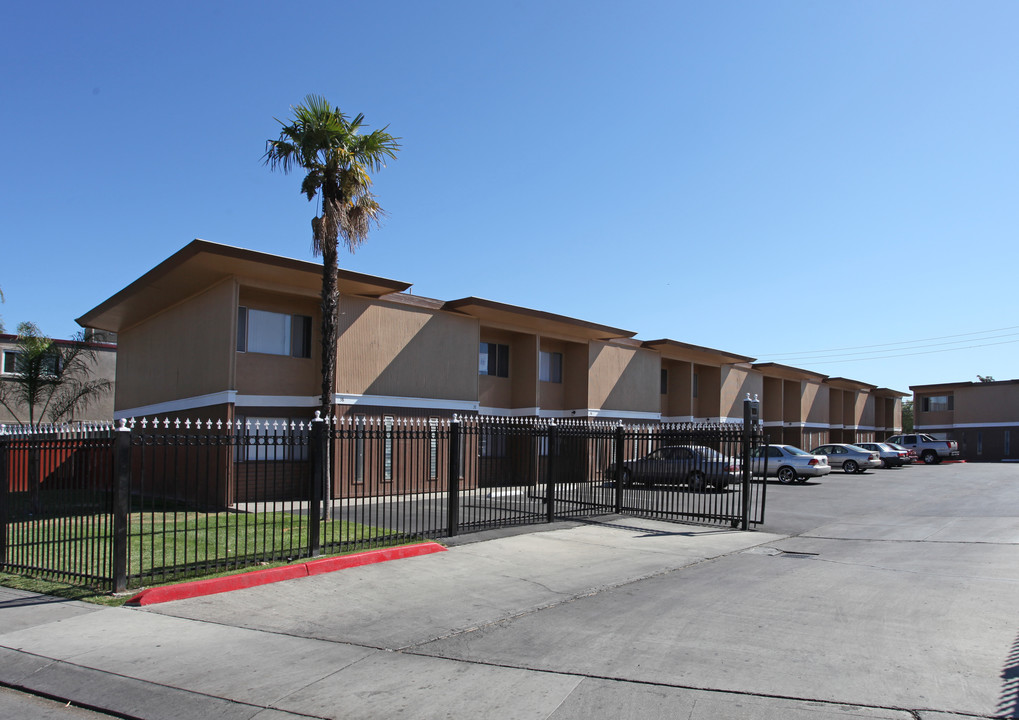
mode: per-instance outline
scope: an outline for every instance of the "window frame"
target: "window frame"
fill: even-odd
[[[509,378],[510,348],[508,344],[487,342],[480,342],[479,349],[479,375]],[[482,367],[482,358],[484,358],[484,367]]]
[[[296,313],[285,313],[239,305],[237,315],[236,352],[247,353],[304,359],[311,359],[312,325],[312,317]],[[286,330],[285,334],[286,352],[275,352],[262,349],[258,350],[251,350],[251,319],[253,313],[278,316],[284,318]]]
[[[539,353],[539,381],[558,384],[562,384],[563,380],[563,353],[555,351],[547,351],[541,350]]]

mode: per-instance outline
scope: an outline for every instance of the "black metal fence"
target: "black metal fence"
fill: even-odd
[[[263,421],[239,423],[148,421],[86,433],[23,432],[0,435],[0,568],[119,590],[258,564],[389,545],[497,527],[613,513],[745,528],[763,522],[765,483],[751,476],[747,453],[764,440],[757,429],[740,425],[619,425],[527,419],[466,418],[459,420],[350,417],[308,422]]]

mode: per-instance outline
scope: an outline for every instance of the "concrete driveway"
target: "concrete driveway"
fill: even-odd
[[[137,610],[63,603],[0,588],[0,682],[133,717],[156,718],[556,718],[884,718],[1019,717],[1019,466],[961,464],[831,475],[817,484],[769,487],[767,526],[749,533],[620,518],[458,545],[443,553]]]

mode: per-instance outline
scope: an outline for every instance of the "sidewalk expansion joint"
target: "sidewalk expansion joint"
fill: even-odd
[[[147,685],[176,691],[199,697],[209,698],[261,711],[270,710],[308,718],[312,720],[330,720],[327,716],[314,715],[290,710],[285,710],[270,704],[253,703],[167,684],[79,664],[74,662],[53,658],[23,650],[4,646],[9,650],[33,657],[48,661],[47,665],[37,669],[23,679],[21,683],[44,670],[56,666],[67,666],[90,672],[101,674]],[[43,692],[32,687],[18,683],[14,684],[0,681],[0,686],[6,687],[42,697],[68,703],[74,706],[129,720],[148,720],[143,717],[126,714],[104,707],[84,704],[74,698]]]
[[[468,634],[514,621],[520,618],[548,610],[609,591],[615,590],[648,580],[661,577],[716,561],[745,552],[748,548],[741,548],[722,554],[697,560],[677,567],[669,568],[638,577],[625,580],[567,596],[560,600],[552,601],[483,623],[463,628],[454,629],[447,633],[395,649],[400,653],[435,642]],[[756,547],[775,541],[771,539],[752,547]]]
[[[943,713],[948,711],[931,708],[907,708],[888,705],[877,705],[841,700],[837,700],[720,688],[630,678],[581,672],[549,669],[524,665],[453,657],[441,654],[416,651],[404,652],[409,655],[440,659],[470,665],[475,665],[531,672],[566,677],[624,683],[628,684],[712,693],[769,699],[837,705],[905,713],[915,720],[922,720],[922,713]],[[951,711],[957,716],[991,720],[992,716],[975,715],[963,712]]]

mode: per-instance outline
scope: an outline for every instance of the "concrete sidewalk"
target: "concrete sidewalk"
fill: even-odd
[[[976,614],[941,642],[933,633],[937,627],[901,608],[902,626],[894,624],[896,594],[917,592],[916,585],[898,586],[907,558],[842,548],[838,566],[810,560],[825,541],[694,527],[621,517],[599,524],[586,524],[455,546],[447,552],[140,609],[96,607],[0,588],[0,683],[102,710],[139,718],[501,718],[754,718],[771,719],[868,718],[946,720],[948,711],[989,718],[1002,703],[999,678],[954,688],[950,665],[971,663],[1001,669],[1014,633],[999,652],[985,647],[1003,628],[979,615],[978,598],[996,618],[1017,592],[1015,573],[984,567],[980,597],[967,602],[967,580],[941,578],[936,555],[923,559],[932,578],[921,590],[948,583],[953,610]],[[887,655],[878,664],[882,678],[861,667],[874,643]],[[902,638],[926,644],[932,653],[893,650]],[[910,687],[893,688],[896,671]],[[986,653],[967,658],[978,646]]]

